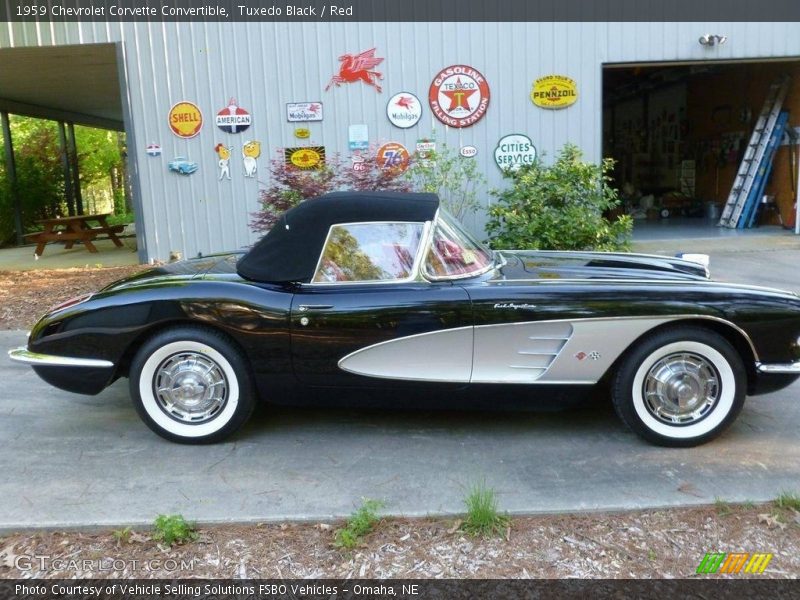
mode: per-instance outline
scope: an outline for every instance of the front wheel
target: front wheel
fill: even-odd
[[[712,331],[688,327],[677,327],[659,332],[635,347],[626,355],[613,380],[612,397],[616,412],[627,426],[646,440],[662,446],[687,447],[702,444],[719,435],[736,419],[744,404],[746,385],[745,368],[738,353],[727,340]]]
[[[149,339],[137,352],[130,369],[130,390],[137,412],[151,430],[170,441],[193,444],[211,443],[220,441],[231,435],[245,423],[254,409],[255,395],[246,361],[239,350],[223,335],[213,330],[191,327],[181,327],[162,332]]]

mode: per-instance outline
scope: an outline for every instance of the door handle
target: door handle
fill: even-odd
[[[310,310],[325,310],[332,309],[334,305],[328,304],[300,304],[298,307],[298,312],[306,312]]]

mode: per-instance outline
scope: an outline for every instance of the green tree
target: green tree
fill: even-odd
[[[512,185],[508,188],[491,192],[498,200],[490,208],[487,229],[492,247],[500,249],[611,250],[625,250],[629,248],[632,221],[629,215],[610,220],[606,215],[620,204],[617,192],[610,184],[609,174],[614,165],[612,159],[606,159],[599,165],[582,161],[582,154],[576,145],[566,144],[552,165],[546,165],[538,158],[533,164],[521,167],[517,172],[505,171],[505,176],[511,179]]]

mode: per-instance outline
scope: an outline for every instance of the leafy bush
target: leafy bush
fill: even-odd
[[[605,159],[601,165],[583,162],[581,151],[574,145],[566,144],[552,166],[546,166],[538,158],[533,164],[524,166],[514,173],[506,172],[506,177],[512,178],[512,187],[491,192],[499,200],[490,207],[487,227],[492,247],[500,249],[611,250],[628,250],[633,220],[627,215],[615,220],[606,218],[605,214],[620,205],[617,191],[611,187],[609,173],[613,165],[612,159]]]
[[[378,510],[384,506],[383,502],[377,500],[364,498],[360,507],[348,519],[345,527],[338,529],[335,533],[335,539],[334,544],[338,547],[349,549],[354,548],[360,544],[364,536],[371,532],[380,519],[377,513]]]
[[[498,512],[496,493],[493,489],[486,486],[485,481],[475,485],[469,490],[464,502],[467,509],[467,513],[461,526],[462,530],[470,535],[488,537],[494,535],[503,535],[510,522],[509,517]]]
[[[382,169],[374,158],[376,152],[372,150],[365,154],[373,158],[364,158],[362,171],[354,171],[352,160],[343,158],[337,154],[327,158],[326,162],[317,169],[303,170],[286,164],[281,150],[270,163],[269,171],[270,179],[270,186],[259,191],[259,202],[261,209],[251,215],[251,229],[256,232],[266,233],[274,224],[282,213],[305,200],[338,190],[362,190],[409,191],[410,185],[391,171]]]
[[[462,157],[456,150],[446,144],[442,144],[422,158],[416,154],[405,177],[413,183],[415,191],[436,193],[447,210],[459,220],[463,220],[464,216],[478,207],[477,193],[479,188],[486,183],[486,179],[480,171],[476,160]],[[435,135],[430,141],[436,142]]]
[[[167,546],[171,546],[175,544],[183,544],[187,542],[196,540],[198,536],[195,530],[195,526],[187,522],[182,515],[158,515],[154,523],[154,532],[152,537],[156,541],[162,542]]]

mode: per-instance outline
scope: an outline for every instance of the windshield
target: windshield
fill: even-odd
[[[493,263],[492,253],[473,237],[457,220],[444,210],[440,208],[430,249],[425,260],[425,273],[432,278],[465,277],[475,275],[488,269]]]

